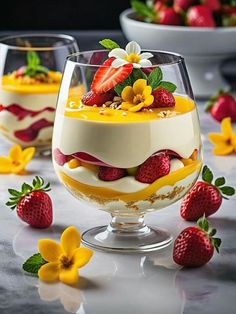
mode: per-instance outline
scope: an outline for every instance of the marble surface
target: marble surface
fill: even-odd
[[[37,251],[37,239],[48,237],[58,240],[61,232],[69,225],[76,225],[81,232],[91,227],[108,223],[110,218],[108,214],[85,205],[74,199],[59,182],[54,172],[50,157],[34,158],[28,166],[29,174],[25,176],[5,175],[0,175],[0,314],[18,313],[44,314],[59,313],[98,314],[183,314],[231,314],[235,313],[236,299],[236,245],[235,241],[236,229],[236,198],[223,202],[221,209],[209,220],[217,229],[223,243],[219,254],[215,254],[209,264],[201,268],[184,270],[172,263],[172,245],[162,251],[139,255],[124,255],[98,252],[96,251],[90,263],[80,270],[81,278],[78,288],[73,288],[60,283],[51,285],[40,282],[37,278],[25,274],[21,269],[23,260]],[[39,230],[28,227],[18,219],[15,213],[11,211],[4,205],[8,197],[7,188],[17,188],[25,180],[29,183],[36,174],[40,174],[53,185],[51,194],[54,205],[54,222],[52,227],[46,230]],[[209,165],[217,176],[226,175],[228,184],[236,186],[236,155],[225,157],[214,157],[211,152],[211,146],[207,139],[207,132],[219,129],[219,125],[203,112],[203,108],[199,105],[201,121],[204,152],[204,162]],[[179,215],[179,203],[163,210],[146,215],[147,223],[168,229],[175,236],[184,228],[191,224],[182,220]],[[10,144],[0,138],[0,155],[7,153]]]

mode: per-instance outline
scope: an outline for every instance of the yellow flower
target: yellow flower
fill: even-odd
[[[227,155],[235,151],[236,153],[236,135],[231,124],[231,119],[227,117],[222,120],[221,125],[221,133],[209,133],[208,136],[209,140],[213,143],[215,147],[213,149],[213,154],[218,155]]]
[[[0,173],[7,174],[12,173],[17,174],[21,174],[24,170],[29,161],[31,160],[35,152],[35,148],[33,147],[29,147],[23,150],[20,146],[16,144],[10,148],[8,156],[0,156]]]
[[[121,96],[124,101],[123,101],[121,105],[121,109],[126,110],[128,110],[132,112],[136,112],[142,109],[142,108],[150,106],[153,103],[154,99],[153,95],[151,95],[152,91],[152,87],[147,85],[147,81],[144,79],[137,79],[133,85],[133,87],[131,86],[126,86],[123,90]]]
[[[92,250],[80,246],[80,234],[75,227],[71,226],[66,229],[61,235],[60,244],[56,243],[54,240],[48,239],[43,239],[39,240],[38,245],[39,251],[44,260],[48,262],[41,267],[38,272],[38,275],[40,279],[46,282],[54,282],[59,280],[64,283],[69,285],[73,285],[77,283],[79,278],[78,269],[84,266],[89,261],[93,254]]]

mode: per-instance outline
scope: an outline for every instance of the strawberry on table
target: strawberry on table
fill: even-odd
[[[229,92],[219,91],[217,95],[211,97],[207,104],[206,108],[206,112],[210,112],[210,113],[214,119],[220,122],[226,117],[230,117],[232,122],[236,122],[236,101],[233,96],[228,93]]]
[[[212,257],[214,253],[214,248],[219,253],[219,248],[221,244],[221,239],[213,237],[216,233],[216,229],[209,228],[209,224],[206,218],[202,217],[197,222],[198,226],[189,227],[183,230],[177,237],[174,243],[173,254],[173,258],[176,263],[182,266],[187,267],[199,267],[204,265],[209,262]]]
[[[133,69],[133,65],[130,63],[128,63],[124,65],[117,68],[112,67],[111,65],[115,58],[113,57],[107,59],[97,71],[94,76],[93,82],[92,82],[91,86],[91,90],[96,94],[101,94],[105,93],[113,88],[127,78],[131,73]]]
[[[213,17],[212,10],[206,5],[197,5],[189,8],[187,12],[187,25],[191,26],[192,27],[214,27],[217,25],[216,24]]]
[[[222,202],[222,198],[228,199],[224,196],[231,196],[235,194],[235,189],[229,186],[225,186],[225,178],[223,177],[217,178],[213,185],[213,175],[210,169],[206,166],[203,166],[202,177],[203,181],[197,182],[185,196],[182,201],[180,209],[180,213],[182,218],[189,221],[197,221],[200,217],[204,215],[207,217],[215,213],[220,207]]]
[[[174,107],[175,105],[175,99],[172,93],[167,90],[167,89],[160,87],[158,88],[152,92],[152,94],[154,97],[154,101],[152,105],[152,107],[158,108],[167,107]]]
[[[37,176],[33,179],[32,186],[26,183],[23,184],[20,191],[9,189],[10,197],[9,201],[5,204],[13,210],[16,208],[17,214],[21,220],[25,222],[33,227],[38,228],[45,228],[49,227],[52,223],[53,216],[52,207],[52,202],[50,197],[47,193],[50,189],[50,183],[44,184],[43,178]]]
[[[164,176],[168,174],[170,171],[170,160],[169,156],[165,153],[159,153],[157,154],[152,156],[147,159],[144,163],[139,166],[137,170],[135,175],[135,179],[143,183],[152,183],[159,178]]]

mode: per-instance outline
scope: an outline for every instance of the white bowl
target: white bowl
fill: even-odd
[[[195,95],[198,97],[208,97],[216,93],[220,88],[229,89],[230,87],[221,75],[220,68],[223,61],[236,56],[236,27],[228,27],[208,28],[177,26],[167,26],[143,22],[135,19],[135,14],[130,8],[121,13],[120,18],[121,27],[127,39],[137,41],[144,49],[154,49],[172,51],[184,55]]]

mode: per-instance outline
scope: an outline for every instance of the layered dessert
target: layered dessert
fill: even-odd
[[[1,78],[0,105],[0,130],[10,141],[15,142],[23,146],[35,146],[40,149],[47,148],[51,146],[52,133],[52,129],[54,122],[55,111],[57,96],[59,90],[62,74],[56,71],[52,71],[41,65],[39,57],[37,53],[30,50],[27,54],[26,64],[12,72],[5,75]]]
[[[197,179],[201,166],[201,157],[200,152],[201,144],[198,117],[194,101],[187,96],[175,93],[176,87],[172,82],[163,81],[163,74],[160,67],[151,66],[144,68],[134,66],[134,62],[127,62],[117,67],[113,53],[114,49],[110,52],[109,57],[97,71],[94,76],[90,89],[83,97],[69,96],[66,103],[57,104],[62,110],[58,110],[54,129],[53,146],[54,166],[61,180],[71,193],[83,200],[92,202],[107,211],[112,213],[127,214],[142,213],[167,206],[179,199],[187,192]]]

